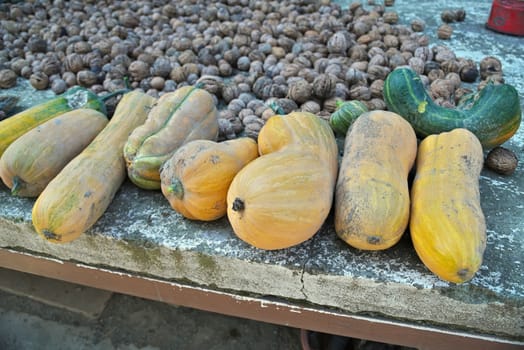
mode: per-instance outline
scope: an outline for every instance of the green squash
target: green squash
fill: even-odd
[[[516,90],[513,86],[506,84],[497,85],[490,83],[478,92],[461,101],[456,108],[445,108],[434,103],[416,72],[406,67],[400,67],[391,72],[386,79],[384,85],[384,99],[388,110],[397,113],[410,122],[419,137],[423,138],[429,135],[437,134],[457,128],[465,128],[475,134],[480,141],[484,149],[489,149],[500,145],[509,139],[517,132],[522,118],[521,113],[520,99]]]
[[[368,112],[368,108],[363,102],[356,100],[352,100],[350,101],[337,101],[336,105],[337,107],[335,111],[331,115],[329,121],[332,128],[336,133],[341,136],[345,136],[350,125],[363,113]]]

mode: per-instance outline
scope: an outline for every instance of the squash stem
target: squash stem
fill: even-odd
[[[237,197],[233,202],[232,206],[232,210],[235,211],[239,212],[244,210],[245,209],[245,205],[244,201]]]
[[[14,176],[13,179],[13,185],[11,189],[11,194],[15,196],[18,195],[19,192],[23,186],[23,182],[18,176]]]
[[[104,102],[115,96],[127,93],[127,92],[131,91],[131,89],[127,87],[126,88],[120,89],[113,92],[100,97],[100,99],[103,103]]]
[[[175,197],[179,199],[180,200],[182,200],[184,196],[184,188],[182,183],[178,178],[174,178],[171,183],[171,184],[167,189],[168,193],[171,193],[175,195]]]

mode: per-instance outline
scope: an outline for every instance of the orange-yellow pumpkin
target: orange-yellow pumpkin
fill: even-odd
[[[215,220],[225,216],[227,211],[226,198],[229,186],[235,175],[247,164],[259,156],[257,142],[247,136],[223,142],[216,142],[208,140],[197,140],[191,141],[180,147],[162,166],[160,172],[161,190],[173,209],[188,219],[207,221]]]
[[[480,141],[474,134],[466,129],[461,128],[427,137],[419,144],[415,178],[411,190],[411,207],[410,233],[417,254],[428,269],[447,282],[462,283],[472,279],[481,266],[486,244],[486,224],[480,201],[479,178],[483,163],[483,153]]]
[[[311,238],[320,228],[329,214],[332,202],[338,166],[337,159],[338,152],[334,134],[327,121],[307,112],[294,112],[287,115],[278,115],[271,117],[260,131],[258,139],[260,157],[247,164],[233,179],[227,195],[227,215],[235,233],[240,239],[257,248],[270,250],[286,248],[297,245]]]
[[[408,226],[410,213],[410,197],[408,185],[408,174],[414,163],[417,152],[417,141],[415,133],[410,124],[397,114],[384,111],[372,111],[360,115],[352,125],[346,135],[343,156],[337,181],[335,199],[335,230],[339,237],[353,247],[365,250],[380,250],[388,248],[397,243]]]

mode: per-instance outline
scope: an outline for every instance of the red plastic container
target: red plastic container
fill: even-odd
[[[524,36],[524,0],[494,0],[492,6],[489,18],[486,24],[487,28],[499,32],[519,36]]]

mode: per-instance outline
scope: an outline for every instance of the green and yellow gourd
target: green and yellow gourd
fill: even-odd
[[[405,67],[400,67],[391,72],[386,79],[384,85],[384,99],[388,110],[397,113],[410,122],[419,137],[423,138],[429,135],[437,134],[457,128],[466,128],[478,137],[484,149],[489,149],[500,145],[512,137],[519,128],[522,116],[519,96],[515,88],[507,84],[488,84],[481,90],[462,102],[453,109],[436,105],[425,89],[420,77],[412,69]]]
[[[134,130],[129,137],[124,147],[123,152],[127,168],[128,176],[133,183],[139,187],[153,190],[161,188],[160,167],[181,146],[189,141],[201,139],[216,141],[218,134],[218,112],[211,94],[197,86],[184,86],[172,92],[162,95],[149,113],[146,122]]]
[[[62,94],[45,102],[29,108],[1,121],[0,122],[0,156],[4,153],[5,149],[16,139],[28,131],[52,118],[75,109],[86,108],[92,108],[106,115],[106,109],[104,101],[112,97],[117,94],[120,94],[127,90],[117,91],[108,95],[100,97],[84,87],[77,86],[69,89]]]

